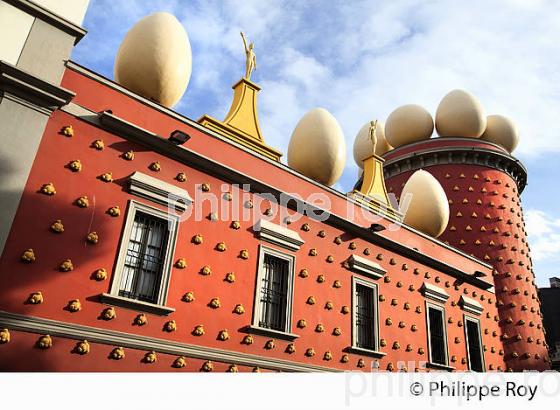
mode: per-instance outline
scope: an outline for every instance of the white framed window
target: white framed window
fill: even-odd
[[[258,269],[256,285],[252,329],[256,333],[273,334],[280,338],[294,339],[298,336],[291,334],[291,325],[295,256],[261,245],[259,247]]]
[[[426,313],[427,329],[429,364],[438,367],[449,367],[448,346],[446,327],[445,309],[441,306],[426,302]]]
[[[102,301],[108,303],[145,311],[157,314],[169,314],[175,309],[165,306],[173,261],[173,255],[175,247],[179,217],[150,206],[131,200],[128,206],[127,215],[111,286],[110,293],[102,295]]]
[[[363,350],[374,352],[378,352],[379,346],[379,322],[378,299],[378,289],[377,284],[356,277],[352,277],[352,349]]]
[[[464,315],[464,322],[465,336],[467,351],[467,355],[469,367],[469,370],[477,372],[485,372],[485,365],[482,340],[480,328],[480,321],[470,316]]]

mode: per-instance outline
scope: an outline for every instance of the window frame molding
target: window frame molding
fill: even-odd
[[[449,365],[449,346],[447,330],[446,313],[445,306],[436,304],[432,302],[426,300],[425,303],[426,332],[427,339],[428,355],[428,361],[426,364],[427,367],[443,370],[451,371],[455,369],[455,368]],[[429,309],[433,309],[437,310],[441,312],[443,317],[442,320],[443,329],[445,346],[444,350],[445,356],[445,364],[435,363],[432,359],[432,353],[430,325],[429,313]]]
[[[476,315],[480,316],[483,312],[484,311],[484,307],[477,301],[471,298],[461,295],[458,304],[461,308],[463,310],[466,312]]]
[[[380,358],[386,355],[386,353],[379,351],[380,345],[380,328],[379,295],[379,288],[378,284],[370,280],[364,279],[352,274],[351,285],[351,345],[345,350],[352,353],[365,355]],[[374,349],[369,349],[357,346],[356,300],[356,289],[358,284],[372,289],[374,297]]]
[[[118,248],[117,260],[114,266],[111,285],[108,293],[103,293],[100,297],[102,303],[109,304],[160,315],[167,315],[175,311],[173,307],[166,306],[168,293],[173,267],[173,261],[177,239],[180,216],[171,214],[149,205],[130,199],[127,206],[126,217]],[[134,222],[137,212],[141,212],[157,218],[163,219],[168,221],[168,225],[169,235],[165,252],[165,257],[160,282],[157,299],[157,303],[146,302],[124,297],[119,295],[120,288],[126,255]]]
[[[245,328],[246,332],[292,341],[300,336],[292,333],[292,320],[295,276],[296,256],[291,254],[259,243],[259,248],[257,264],[257,271],[253,303],[253,314],[251,324]],[[289,265],[288,270],[288,282],[286,312],[286,321],[284,331],[266,328],[259,326],[259,321],[261,310],[260,296],[263,277],[264,277],[264,259],[266,254],[283,259],[288,261]]]
[[[423,296],[428,299],[445,305],[450,296],[443,288],[433,285],[427,282],[423,282],[421,289],[420,289]]]
[[[262,218],[257,221],[253,227],[253,230],[258,238],[269,243],[282,247],[291,251],[297,251],[305,242],[297,232],[281,225],[275,224],[268,220]]]
[[[128,177],[128,192],[132,194],[149,200],[168,207],[168,209],[176,211],[184,212],[189,205],[194,203],[187,190],[176,186],[149,175],[143,173],[139,171],[136,171]]]
[[[348,259],[349,269],[354,272],[375,280],[379,279],[385,275],[388,272],[375,262],[369,260],[358,255],[352,254]]]
[[[469,371],[477,372],[475,370],[471,370],[471,355],[469,345],[467,322],[468,321],[476,323],[478,330],[482,368],[481,372],[486,372],[486,365],[484,347],[482,337],[482,331],[480,319],[463,313],[464,328],[464,332],[466,348],[467,356],[467,362]]]

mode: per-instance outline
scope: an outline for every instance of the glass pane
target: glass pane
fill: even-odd
[[[165,254],[169,233],[167,220],[162,219],[142,212],[137,211],[134,220],[125,256],[125,261],[121,281],[119,295],[134,299],[150,302],[157,303],[158,296],[163,270]]]
[[[375,348],[375,309],[374,311],[375,302],[374,298],[375,296],[373,288],[356,283],[355,306],[356,341],[358,347],[374,350]]]
[[[432,362],[443,365],[447,365],[446,356],[446,345],[444,325],[443,314],[440,310],[429,308],[430,343],[431,351],[431,358]]]
[[[468,346],[468,351],[470,364],[470,368],[472,371],[483,372],[482,351],[480,344],[480,332],[478,324],[470,320],[466,321],[467,328]]]
[[[282,331],[286,330],[287,307],[288,297],[289,265],[289,261],[269,254],[265,254],[263,262],[263,275],[261,287],[260,306],[260,315],[259,326]]]

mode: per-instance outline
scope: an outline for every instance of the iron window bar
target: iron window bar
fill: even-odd
[[[286,331],[286,325],[288,294],[289,266],[289,261],[269,254],[265,254],[263,264],[264,274],[262,279],[260,297],[260,311],[259,326],[265,328],[281,331]]]
[[[356,302],[355,310],[356,342],[357,347],[371,350],[375,350],[375,313],[374,300],[375,296],[373,288],[359,284],[357,284],[355,292]]]
[[[468,344],[468,349],[470,366],[470,370],[478,372],[484,371],[483,367],[482,356],[482,351],[480,343],[480,331],[479,327],[477,323],[470,320],[466,321]]]
[[[136,211],[126,253],[119,295],[128,298],[151,303],[157,303],[162,277],[165,258],[165,252],[169,238],[168,221],[142,212]]]
[[[430,338],[431,360],[434,363],[443,365],[447,365],[445,333],[444,325],[443,312],[429,307],[429,326],[430,332],[429,336]]]

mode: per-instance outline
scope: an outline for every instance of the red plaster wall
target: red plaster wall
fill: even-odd
[[[514,370],[533,369],[543,370],[547,368],[547,352],[540,313],[540,303],[537,295],[520,199],[515,181],[507,174],[491,168],[466,164],[461,165],[433,165],[425,168],[441,183],[450,201],[450,223],[440,239],[493,265],[496,271],[494,279],[500,316],[500,326],[504,341],[507,365]],[[418,150],[460,143],[454,140],[449,142],[439,139],[416,145],[411,148],[404,147],[393,153],[387,154],[387,158],[394,159],[414,149]],[[387,178],[386,183],[389,191],[399,195],[412,172],[406,172],[394,177]],[[497,149],[489,144],[473,140],[473,146],[479,146],[486,149]],[[459,144],[464,146],[464,140]]]
[[[449,364],[460,370],[467,369],[464,328],[459,325],[464,312],[456,305],[462,293],[476,298],[484,304],[485,314],[481,318],[487,370],[504,369],[493,294],[463,284],[455,287],[453,278],[389,251],[352,237],[329,225],[305,218],[289,227],[298,231],[306,242],[296,254],[296,273],[308,268],[309,277],[295,277],[292,331],[300,336],[295,342],[296,353],[285,353],[288,342],[275,339],[276,347],[270,351],[264,348],[268,337],[254,336],[254,345],[242,345],[243,328],[251,323],[259,241],[251,230],[252,222],[241,222],[241,229],[233,230],[228,221],[190,220],[180,223],[175,259],[185,257],[188,265],[184,270],[173,268],[167,304],[177,310],[167,317],[148,315],[148,324],[141,327],[132,325],[137,311],[116,307],[117,317],[109,322],[99,318],[105,306],[98,301],[98,294],[109,292],[128,203],[132,199],[163,209],[157,205],[129,194],[124,187],[127,177],[137,170],[186,189],[193,198],[200,184],[209,182],[212,192],[217,193],[224,182],[136,145],[61,112],[55,112],[47,126],[0,263],[1,310],[165,339],[346,370],[356,370],[359,358],[364,358],[366,371],[371,367],[372,358],[349,353],[349,363],[340,362],[345,350],[351,343],[351,316],[341,313],[341,306],[351,304],[351,273],[342,264],[353,253],[377,261],[387,272],[387,279],[378,281],[380,294],[387,299],[380,303],[380,338],[386,342],[386,357],[379,361],[382,370],[399,361],[414,361],[409,370],[428,357],[417,352],[419,348],[427,349],[424,299],[418,292],[424,281],[444,287],[451,296],[447,303],[449,356],[457,360]],[[78,92],[77,101],[95,110],[112,109],[115,114],[164,136],[174,129],[186,129],[194,136],[188,147],[287,191],[295,190],[304,196],[320,188],[229,145],[206,135],[100,85],[91,89],[91,80],[70,73],[62,85]],[[75,342],[56,338],[54,348],[43,352],[32,347],[37,336],[12,331],[12,342],[0,346],[0,366],[7,370],[169,370],[170,357],[148,366],[139,361],[145,352],[133,352],[117,364],[106,357],[112,346],[95,346],[90,358],[76,357],[69,353]],[[387,231],[383,234],[468,271],[487,270],[483,266],[408,230]],[[38,260],[30,265],[20,262],[20,254],[29,247],[34,249]],[[46,301],[39,305],[25,304],[28,294],[41,290]],[[53,182],[58,192],[53,197],[38,193],[39,187],[46,182]],[[67,302],[79,298],[84,309],[74,314],[64,309]],[[342,213],[347,205],[345,200],[328,193],[336,212]],[[92,279],[91,274],[101,266],[109,272],[108,280],[99,282]],[[64,221],[65,233],[52,233],[48,228],[56,218]],[[75,270],[64,273],[57,270],[60,261],[70,258]],[[83,194],[90,199],[90,208],[80,209],[72,203]],[[84,166],[81,172],[74,173],[64,166],[78,158]],[[84,238],[91,231],[97,231],[101,239],[97,245],[88,244]],[[76,132],[73,138],[59,134],[61,127],[71,124]],[[171,319],[177,322],[177,332],[163,332],[165,322]],[[105,213],[110,206],[119,206],[123,214],[115,218]],[[207,305],[212,297],[220,297],[222,308],[212,310]],[[190,304],[181,301],[182,294],[193,290],[196,300]],[[106,147],[102,152],[92,149],[91,142],[102,138]],[[205,326],[205,336],[197,337],[190,333],[199,323]],[[110,171],[116,181],[110,183],[102,182],[97,176]],[[218,331],[228,329],[231,338],[224,342],[217,340]],[[131,148],[136,154],[134,161],[127,161],[120,156]],[[224,281],[226,272],[234,272],[237,279],[232,285]],[[190,241],[195,233],[203,236],[204,244],[196,245]],[[247,312],[239,316],[231,311],[240,302]],[[162,169],[157,173],[148,168],[153,161],[160,161]],[[174,179],[178,172],[185,172],[188,180],[182,184]],[[212,275],[202,276],[199,272],[206,264],[212,268]],[[228,249],[222,253],[214,249],[218,242],[225,242]],[[298,319],[306,319],[308,325],[304,330],[296,327]],[[317,354],[311,358],[304,356],[306,348],[314,348]],[[249,260],[238,258],[241,249],[249,250]],[[332,362],[322,359],[326,350],[333,353]],[[317,297],[315,306],[305,303],[310,295]],[[332,336],[333,327],[341,327],[342,335]],[[187,370],[196,371],[201,367],[199,363],[187,366]],[[319,323],[326,327],[323,333],[314,332]],[[334,310],[324,309],[327,301],[333,301]],[[370,225],[358,215],[355,223]],[[311,227],[308,233],[300,228],[305,222]],[[332,286],[335,279],[343,285],[338,290]],[[344,239],[339,246],[333,241],[338,235]],[[322,284],[316,280],[319,274],[327,278]],[[318,256],[309,256],[312,248],[317,249]],[[328,264],[326,257],[333,255],[334,262]],[[410,303],[411,310],[404,310],[404,302]],[[386,325],[386,318],[392,318],[393,325]],[[414,323],[419,328],[415,333],[410,329]],[[400,349],[393,349],[394,342],[400,343]],[[211,212],[206,202],[204,214]],[[413,312],[420,305],[422,313]],[[326,237],[318,236],[323,229]],[[412,351],[405,352],[409,343]]]
[[[90,353],[83,355],[76,353],[76,346],[79,341],[60,337],[52,337],[52,347],[48,349],[41,349],[37,347],[37,342],[41,335],[17,331],[10,331],[13,342],[0,347],[0,371],[27,371],[70,372],[135,372],[139,371],[152,372],[192,372],[203,371],[204,360],[186,357],[186,365],[182,368],[177,368],[172,365],[178,356],[160,353],[156,353],[156,361],[152,363],[145,362],[145,355],[151,352],[125,348],[125,357],[119,360],[111,359],[111,353],[114,347],[102,344],[88,342],[90,346]],[[211,361],[213,372],[223,372],[228,371],[230,364],[221,362]],[[268,371],[269,370],[237,365],[238,372]]]

